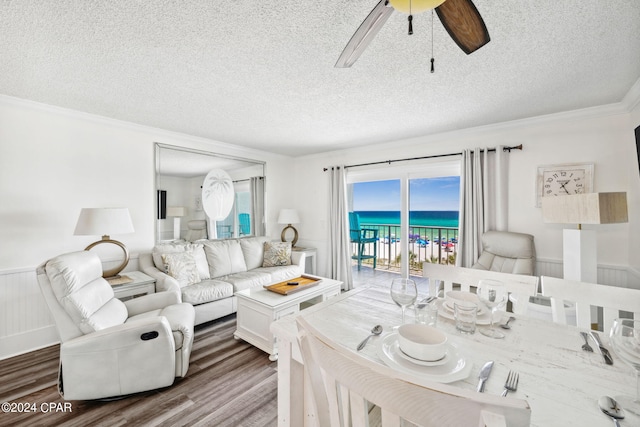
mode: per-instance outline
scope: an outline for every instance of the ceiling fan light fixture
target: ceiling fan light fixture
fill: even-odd
[[[390,3],[395,10],[408,14],[413,13],[418,13],[432,9],[433,9],[441,5],[446,0],[390,0]]]

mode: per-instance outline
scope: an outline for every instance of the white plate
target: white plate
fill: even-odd
[[[410,356],[403,352],[399,347],[397,340],[397,333],[396,335],[396,344],[392,343],[391,345],[397,345],[399,349],[393,351],[400,356],[412,363],[423,366],[438,366],[446,363],[450,360],[452,351],[451,347],[448,347],[444,357],[438,360],[433,361],[429,361],[417,359]]]
[[[444,363],[432,366],[422,366],[408,360],[406,355],[402,356],[397,340],[397,333],[391,333],[386,335],[379,341],[377,351],[378,355],[385,364],[390,367],[404,373],[413,375],[422,380],[444,383],[449,383],[461,380],[467,378],[472,369],[472,363],[466,360],[455,343],[449,343],[449,347],[446,359]]]
[[[438,312],[439,315],[448,319],[455,320],[453,310],[450,309],[447,304],[444,303],[444,300],[437,300],[436,303],[439,309]],[[478,314],[476,322],[477,325],[490,325],[491,319],[490,312],[482,310]]]

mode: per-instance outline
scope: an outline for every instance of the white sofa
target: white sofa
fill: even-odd
[[[192,304],[195,310],[195,324],[201,324],[236,312],[237,306],[235,292],[246,289],[260,287],[298,277],[305,272],[305,258],[303,253],[287,251],[285,255],[284,249],[286,245],[279,242],[271,242],[270,238],[253,236],[234,239],[212,240],[202,240],[191,243],[183,242],[156,245],[151,253],[141,254],[139,260],[140,269],[156,279],[156,292],[167,291],[179,294],[182,301]],[[274,261],[270,256],[276,250],[281,250],[279,260]],[[267,248],[267,259],[265,262],[265,243]]]

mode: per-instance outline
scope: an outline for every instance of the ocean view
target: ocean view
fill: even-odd
[[[422,226],[438,228],[443,227],[458,228],[459,224],[459,211],[411,211],[409,217],[410,226]],[[400,211],[355,211],[359,216],[361,225],[379,224],[400,225]]]

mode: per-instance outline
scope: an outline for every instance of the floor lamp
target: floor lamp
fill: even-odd
[[[582,230],[582,224],[603,224],[624,223],[628,222],[627,199],[625,192],[613,192],[609,193],[589,193],[561,196],[542,197],[542,209],[544,223],[577,224],[577,229],[563,229],[563,278],[569,280],[597,283],[597,242],[595,230]]]

